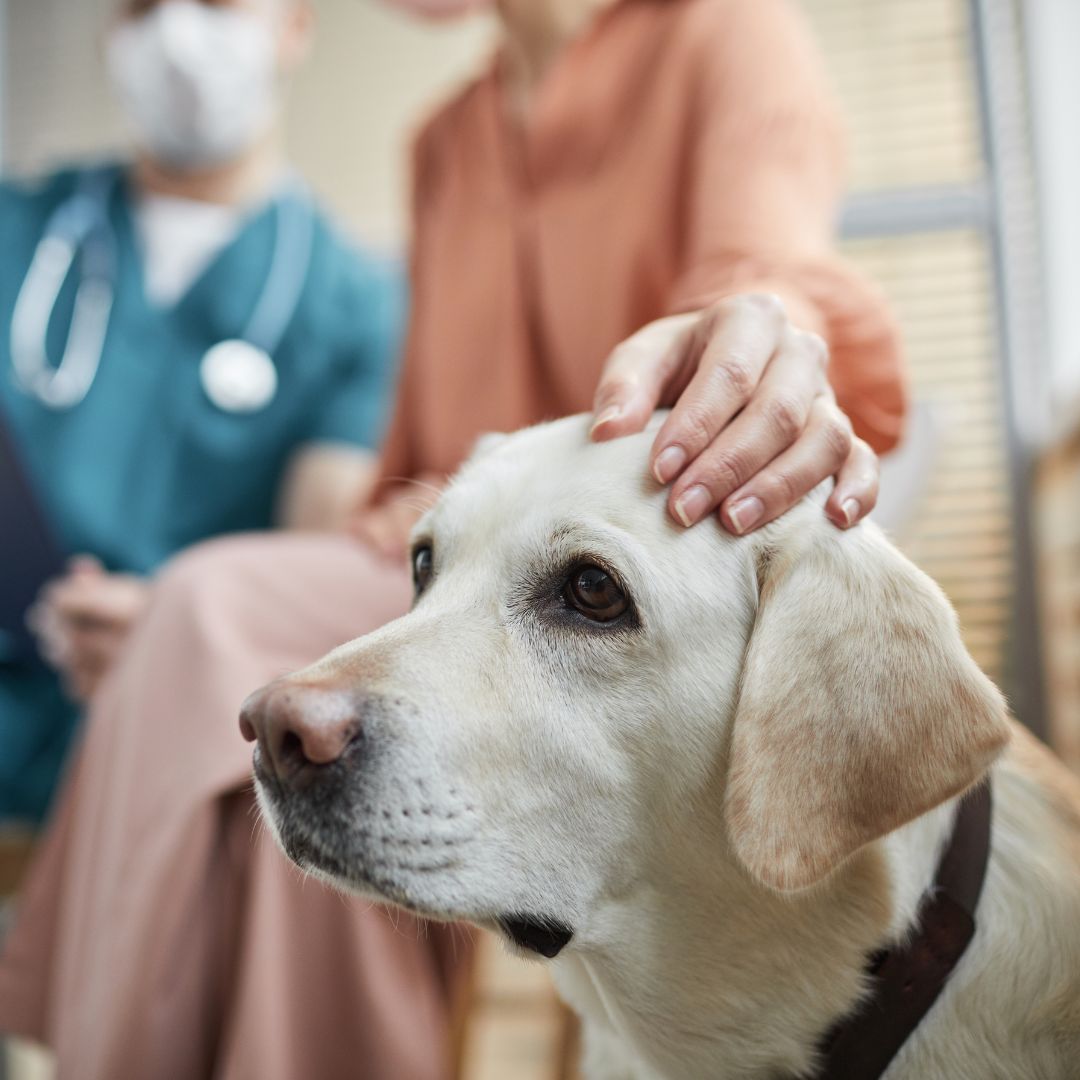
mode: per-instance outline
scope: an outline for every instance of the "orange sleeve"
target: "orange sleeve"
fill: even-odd
[[[412,164],[411,237],[409,265],[410,299],[408,325],[392,418],[381,448],[377,478],[370,495],[358,508],[361,513],[365,506],[386,501],[409,480],[416,477],[418,457],[416,445],[415,388],[418,377],[417,330],[423,307],[423,281],[424,221],[431,175],[429,143],[433,140],[430,125],[415,139],[411,157]]]
[[[859,434],[881,453],[895,445],[902,431],[906,397],[898,332],[883,297],[834,254],[833,229],[841,191],[843,158],[842,134],[818,52],[807,27],[787,0],[699,0],[686,47],[692,53],[686,72],[692,83],[691,150],[687,170],[681,273],[671,296],[672,311],[694,310],[724,296],[755,291],[775,292],[785,301],[792,323],[822,334],[831,346],[830,377],[838,400]]]

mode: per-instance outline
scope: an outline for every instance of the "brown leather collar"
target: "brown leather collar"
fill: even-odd
[[[821,1043],[819,1080],[878,1080],[937,999],[974,935],[976,910],[989,858],[992,805],[990,785],[988,780],[961,799],[950,841],[940,860],[933,885],[923,898],[918,917],[919,932],[902,946],[876,953],[867,968],[872,980],[871,991],[854,1012],[835,1024]]]

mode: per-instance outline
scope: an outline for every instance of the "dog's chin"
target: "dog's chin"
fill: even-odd
[[[323,828],[289,806],[257,772],[256,791],[263,815],[279,845],[288,857],[303,870],[337,889],[372,901],[394,905],[423,918],[446,922],[467,922],[499,933],[525,955],[554,958],[571,942],[574,930],[558,918],[515,911],[494,913],[457,906],[449,907],[420,892],[415,883],[395,875],[366,857],[362,850],[341,851],[339,838],[328,838]]]
[[[338,890],[376,902],[392,904],[424,917],[450,921],[456,918],[455,914],[437,911],[420,901],[406,882],[366,858],[363,852],[341,850],[339,845],[329,841],[324,830],[281,802],[280,798],[261,779],[257,779],[256,790],[263,816],[280,848],[299,868]]]
[[[394,904],[415,914],[430,918],[441,917],[435,912],[427,909],[412,897],[406,884],[352,857],[346,859],[324,849],[317,840],[294,828],[284,829],[279,826],[276,830],[281,846],[290,859],[305,871],[342,891],[378,902]]]

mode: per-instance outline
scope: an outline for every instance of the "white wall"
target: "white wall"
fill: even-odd
[[[1080,306],[1080,54],[1080,0],[1026,0],[1023,5],[1027,43],[1043,231],[1048,342],[1050,346],[1054,401],[1074,421],[1080,414],[1080,321],[1075,314]]]
[[[370,241],[397,241],[404,229],[407,197],[406,173],[408,140],[418,121],[443,96],[486,62],[492,32],[486,22],[478,18],[457,26],[425,26],[380,6],[377,0],[318,0],[321,28],[316,56],[296,84],[289,115],[290,147],[293,158],[309,178]]]
[[[381,7],[376,0],[316,0],[320,28],[315,53],[293,88],[289,111],[289,150],[294,161],[335,210],[366,239],[382,246],[396,246],[403,236],[405,214],[404,151],[409,133],[426,108],[478,66],[490,42],[490,26],[481,18],[454,25],[422,25]],[[4,164],[16,172],[33,172],[76,157],[124,145],[101,63],[101,36],[114,0],[6,0],[9,12],[2,70],[6,67]]]

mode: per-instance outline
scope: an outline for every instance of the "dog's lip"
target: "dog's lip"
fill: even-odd
[[[518,914],[499,916],[495,921],[499,928],[516,945],[523,950],[536,953],[549,959],[556,957],[570,942],[574,935],[574,930],[557,919]]]
[[[285,827],[278,823],[278,830],[282,844],[290,858],[299,865],[324,875],[339,886],[375,899],[394,904],[411,912],[429,917],[439,917],[435,912],[423,910],[410,894],[406,886],[372,867],[353,860],[346,861],[334,854],[327,851],[305,830],[297,828],[295,824]]]
[[[558,919],[515,911],[492,915],[488,912],[443,909],[417,900],[406,885],[382,873],[360,856],[346,860],[320,843],[317,832],[301,820],[286,820],[282,814],[283,794],[275,777],[269,774],[256,750],[253,761],[255,777],[274,813],[276,830],[286,853],[294,862],[325,875],[341,886],[396,905],[420,917],[451,922],[467,921],[502,933],[521,949],[550,959],[555,957],[572,941],[574,930]]]
[[[521,949],[551,959],[558,955],[572,940],[575,931],[558,919],[516,912],[494,915],[467,910],[450,910],[420,901],[410,892],[408,886],[381,873],[374,867],[357,862],[348,865],[337,855],[328,851],[307,830],[293,822],[287,825],[279,821],[277,827],[282,844],[292,861],[326,875],[341,886],[396,905],[420,917],[449,922],[468,922],[501,932]]]
[[[309,824],[302,821],[284,819],[281,813],[281,797],[271,778],[269,784],[261,774],[259,780],[273,812],[275,828],[281,844],[289,858],[302,867],[322,874],[341,887],[379,901],[393,904],[419,916],[444,921],[479,921],[465,913],[440,909],[418,901],[407,885],[386,874],[359,855],[348,858],[327,850]]]
[[[307,829],[298,828],[295,822],[287,824],[280,820],[275,823],[282,844],[289,858],[301,866],[307,866],[337,878],[344,880],[349,877],[347,869],[341,860],[335,855],[327,851]]]
[[[260,745],[257,742],[252,751],[252,770],[255,781],[271,797],[277,796],[276,785],[276,779],[267,768],[264,761],[264,756]]]

